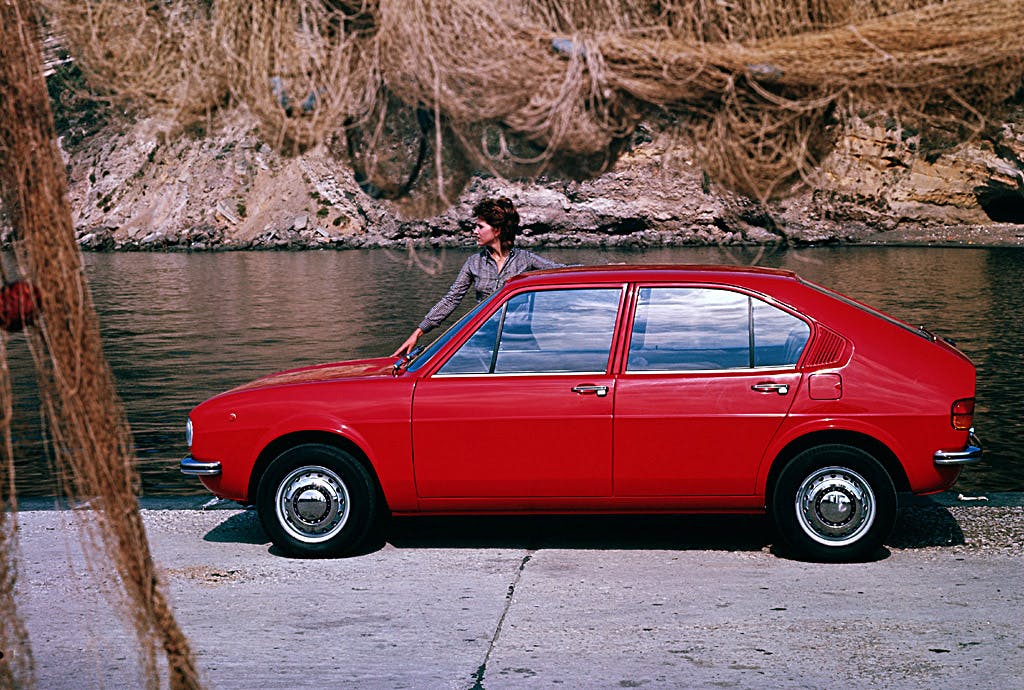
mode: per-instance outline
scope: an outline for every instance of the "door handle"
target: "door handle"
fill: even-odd
[[[588,394],[595,394],[599,397],[605,397],[608,392],[608,387],[603,385],[585,385],[581,384],[572,388],[573,392],[583,395]]]
[[[775,392],[781,395],[787,395],[789,390],[789,384],[764,382],[753,385],[751,389],[758,392],[766,393]]]

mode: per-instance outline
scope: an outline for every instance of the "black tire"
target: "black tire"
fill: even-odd
[[[378,495],[375,482],[365,467],[349,453],[330,445],[310,443],[296,446],[285,451],[273,460],[259,483],[256,505],[262,525],[274,544],[289,555],[304,557],[325,557],[349,555],[357,551],[367,538],[378,515]]]
[[[894,526],[897,509],[897,498],[893,481],[883,466],[869,453],[859,448],[840,444],[830,444],[810,448],[798,454],[787,463],[778,477],[771,494],[768,508],[781,540],[799,557],[826,562],[852,561],[868,559],[877,553]]]

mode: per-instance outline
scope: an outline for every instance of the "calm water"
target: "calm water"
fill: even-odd
[[[113,368],[135,436],[144,494],[153,495],[204,493],[197,481],[178,474],[177,463],[185,453],[184,426],[189,409],[209,396],[268,372],[319,362],[390,354],[449,285],[469,249],[408,253],[383,250],[188,254],[86,254],[85,263],[99,314],[107,356]],[[987,452],[983,464],[965,470],[958,487],[970,492],[1024,490],[1024,453],[1018,441],[1024,436],[1024,387],[1017,382],[1024,369],[1024,252],[1013,249],[965,249],[842,247],[804,249],[764,254],[744,249],[695,248],[634,251],[550,249],[542,254],[567,263],[752,263],[789,269],[956,341],[978,366],[976,426]],[[21,336],[14,336],[7,346],[15,385],[17,470],[20,495],[52,495],[56,489],[39,438],[32,364]]]

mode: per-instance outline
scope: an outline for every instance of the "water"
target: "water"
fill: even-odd
[[[207,397],[271,371],[320,362],[391,354],[447,288],[470,249],[408,253],[383,250],[284,252],[86,254],[84,260],[100,319],[106,354],[115,374],[134,433],[143,493],[149,496],[205,493],[197,481],[180,475],[176,464],[185,453],[184,426],[189,410]],[[641,250],[551,249],[542,254],[567,263],[749,263],[786,268],[956,341],[978,367],[976,426],[987,452],[983,463],[965,470],[958,489],[973,492],[1024,490],[1024,453],[1017,442],[1024,434],[1024,389],[1016,380],[1024,369],[1024,255],[1019,249],[851,247],[825,247],[762,253],[755,249],[687,248]],[[14,383],[18,488],[21,496],[53,495],[57,489],[39,437],[32,363],[20,335],[7,342]]]

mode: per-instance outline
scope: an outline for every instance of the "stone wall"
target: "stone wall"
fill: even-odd
[[[348,170],[324,145],[295,158],[283,158],[261,141],[255,119],[240,109],[221,115],[209,131],[168,135],[160,121],[113,119],[95,135],[65,140],[74,220],[82,248],[131,250],[340,247],[468,244],[469,210],[481,196],[499,193],[511,196],[519,205],[524,225],[521,244],[574,246],[857,242],[937,235],[950,242],[995,243],[1024,234],[1024,111],[989,134],[937,153],[921,154],[919,136],[898,127],[858,122],[823,165],[813,187],[766,208],[709,182],[687,152],[670,148],[644,126],[612,172],[588,181],[541,179],[532,185],[475,177],[455,207],[432,219],[405,219],[388,204],[371,199],[359,189]]]

